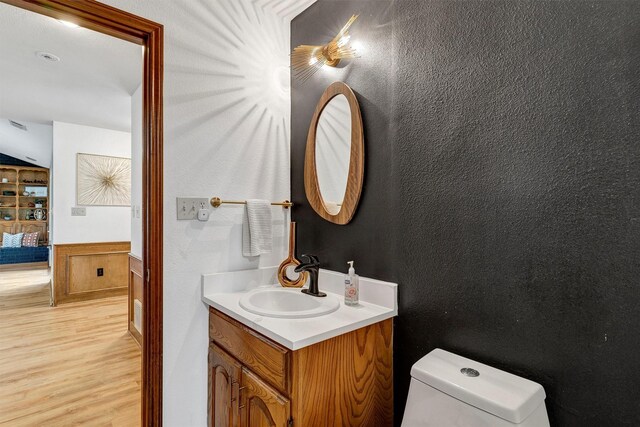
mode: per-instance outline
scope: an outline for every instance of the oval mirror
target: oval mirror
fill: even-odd
[[[309,130],[305,156],[305,170],[304,174],[306,195],[313,209],[322,217],[331,222],[343,225],[348,223],[353,217],[361,194],[364,168],[364,146],[361,113],[355,95],[347,85],[341,82],[335,82],[326,89],[316,107]]]
[[[326,210],[333,215],[338,213],[342,204],[346,188],[349,168],[351,139],[351,116],[349,103],[344,95],[340,94],[329,100],[319,118],[317,127],[315,152],[316,160],[316,170],[319,188]]]

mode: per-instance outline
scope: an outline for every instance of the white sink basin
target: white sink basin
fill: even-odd
[[[252,313],[268,317],[283,318],[304,318],[321,316],[337,310],[340,306],[340,302],[338,298],[332,295],[328,295],[325,297],[315,297],[304,294],[298,289],[270,288],[263,288],[254,290],[241,297],[238,304],[244,309]]]

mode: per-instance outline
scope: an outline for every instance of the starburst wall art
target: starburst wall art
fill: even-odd
[[[78,153],[77,158],[77,205],[106,206],[130,206],[131,202],[131,159],[116,157]]]

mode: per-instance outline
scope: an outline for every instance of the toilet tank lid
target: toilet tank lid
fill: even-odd
[[[525,420],[544,400],[546,395],[542,386],[534,382],[508,373],[440,349],[435,349],[414,364],[411,371],[412,377],[461,401],[516,424]],[[477,371],[478,376],[473,376],[476,372],[468,370],[466,375],[460,371],[466,368]]]

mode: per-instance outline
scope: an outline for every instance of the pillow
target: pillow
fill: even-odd
[[[13,234],[11,234],[4,232],[3,235],[2,247],[21,247],[22,239],[23,237],[23,233]]]
[[[33,232],[29,233],[24,233],[22,240],[22,246],[25,247],[37,247],[38,245],[38,232]]]

